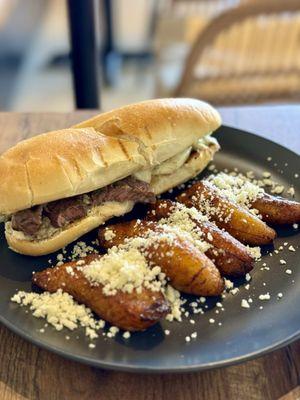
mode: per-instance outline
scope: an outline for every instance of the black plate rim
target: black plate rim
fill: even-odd
[[[1,315],[0,316],[0,322],[10,330],[19,336],[38,347],[54,353],[67,359],[91,366],[111,370],[138,373],[158,373],[162,374],[167,373],[184,373],[208,370],[236,365],[259,357],[267,354],[284,347],[292,343],[300,338],[300,328],[293,334],[283,339],[250,353],[240,356],[229,358],[224,360],[190,366],[170,367],[166,368],[156,367],[151,367],[143,365],[127,364],[126,365],[115,362],[104,362],[106,361],[92,359],[88,357],[69,353],[59,349],[55,346],[46,344],[39,340],[34,338],[29,334],[15,327],[16,326]],[[232,130],[236,133],[240,133],[253,136],[255,140],[270,143],[280,150],[288,151],[294,155],[292,156],[300,157],[296,152],[282,145],[257,134],[242,129],[238,129],[227,125],[222,125],[218,130],[223,128]]]
[[[114,362],[107,362],[95,360],[82,356],[73,355],[57,348],[57,347],[48,345],[33,338],[28,334],[21,331],[0,315],[0,322],[4,324],[9,329],[19,336],[40,348],[47,350],[72,361],[79,362],[83,364],[103,369],[119,371],[135,373],[157,373],[161,374],[172,373],[184,373],[208,370],[232,366],[254,359],[272,352],[288,345],[299,339],[300,339],[300,329],[293,335],[264,348],[248,354],[239,357],[235,357],[220,361],[209,363],[183,367],[168,367],[168,369],[163,369],[159,367],[149,367],[138,365],[129,364],[125,365]]]
[[[287,151],[291,153],[295,156],[300,157],[300,154],[286,147],[275,141],[269,139],[256,133],[233,127],[234,126],[227,125],[223,125],[223,124],[213,133],[215,134],[219,132],[219,130],[222,130],[222,128],[229,129],[233,130],[236,133],[240,133],[249,135],[254,136],[256,140],[259,140],[266,141],[276,146],[281,150]],[[222,151],[222,149],[219,150]]]

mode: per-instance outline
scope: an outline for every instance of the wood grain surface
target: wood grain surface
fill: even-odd
[[[105,371],[67,360],[30,344],[1,326],[0,331],[0,400],[25,399],[60,400],[116,399],[175,400],[217,400],[230,399],[245,400],[274,400],[286,395],[285,399],[292,400],[299,399],[300,367],[300,341],[260,358],[232,367],[198,373],[157,375],[145,374],[138,375],[121,372]],[[224,123],[258,133],[286,146],[299,153],[300,149],[300,106],[250,107],[221,109]],[[95,113],[91,111],[65,114],[53,113],[32,114],[0,113],[0,152],[23,138],[45,131],[67,127]]]

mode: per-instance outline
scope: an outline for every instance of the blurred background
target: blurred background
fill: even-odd
[[[95,47],[101,109],[106,110],[129,103],[155,97],[176,96],[191,96],[209,101],[216,105],[271,103],[289,103],[300,100],[300,0],[100,0],[96,1],[86,0],[86,4],[93,4],[97,43]],[[72,111],[76,106],[74,99],[71,62],[72,46],[69,39],[70,7],[76,8],[76,0],[0,0],[0,110],[19,111]],[[83,28],[91,22],[77,17],[72,20],[72,30],[81,37]],[[78,55],[84,63],[85,52]]]

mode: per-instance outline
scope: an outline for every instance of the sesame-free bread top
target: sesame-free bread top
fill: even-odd
[[[137,141],[140,145],[140,150],[149,161],[150,165],[156,165],[177,154],[208,133],[217,129],[221,123],[221,118],[218,112],[210,105],[200,100],[184,98],[167,98],[144,101],[139,103],[128,105],[112,111],[101,114],[74,126],[78,128],[93,127],[106,135],[117,137],[121,137]]]
[[[106,136],[96,131],[92,128],[80,129],[71,128],[42,134],[21,142],[4,153],[0,158],[0,213],[8,214],[40,204],[55,200],[80,194],[105,186],[117,180],[124,178],[145,165],[145,160],[138,150],[137,143]]]

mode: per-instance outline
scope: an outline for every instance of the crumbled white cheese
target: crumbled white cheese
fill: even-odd
[[[108,337],[115,337],[115,335],[119,332],[119,328],[114,326],[112,326],[111,328],[110,326],[109,332],[107,334]]]
[[[271,177],[271,173],[267,171],[264,171],[262,174],[263,177],[266,178],[270,178]]]
[[[214,322],[215,324],[215,320],[212,318],[210,318],[209,321],[209,323],[213,324]]]
[[[238,204],[246,207],[251,208],[251,203],[255,201],[258,198],[264,196],[264,190],[260,187],[251,182],[247,177],[241,174],[233,176],[220,172],[219,174],[210,176],[208,180],[214,184],[220,194],[224,196],[230,200]]]
[[[286,269],[285,273],[289,275],[293,274],[292,273],[292,270],[290,269]]]
[[[250,308],[250,306],[247,300],[246,299],[242,299],[241,303],[241,307],[246,308]]]
[[[193,243],[200,251],[205,252],[212,246],[204,240],[202,231],[198,226],[197,222],[202,222],[208,220],[207,216],[205,216],[194,207],[189,207],[189,208],[184,205],[179,203],[175,203],[174,207],[172,207],[170,215],[166,218],[162,218],[158,223],[159,226],[167,227],[168,229],[173,228],[173,232],[177,233],[180,237],[184,237]],[[208,241],[213,239],[210,233],[210,240],[207,236]]]
[[[29,306],[33,316],[37,318],[45,318],[49,324],[55,327],[56,330],[61,330],[65,327],[71,330],[81,326],[89,328],[87,335],[91,337],[91,332],[100,329],[99,323],[93,317],[91,310],[83,305],[80,305],[74,301],[73,297],[59,289],[57,292],[50,294],[48,291],[41,294],[31,292],[31,293],[20,291],[11,298],[12,301],[24,306]]]
[[[74,260],[78,258],[83,258],[87,256],[87,255],[91,253],[95,253],[96,251],[93,247],[88,245],[84,242],[82,241],[78,241],[74,246],[71,252],[71,259]]]
[[[294,252],[296,251],[294,247],[291,245],[290,245],[288,249],[289,251]]]
[[[259,295],[259,300],[270,300],[270,294],[268,293],[264,294]]]
[[[279,260],[279,261],[281,265],[286,265],[286,261],[282,259]]]
[[[191,338],[195,339],[196,337],[197,339],[197,332],[193,332],[191,335]]]
[[[104,233],[104,237],[106,241],[109,241],[113,239],[116,235],[114,231],[112,229],[106,228]]]
[[[271,189],[271,193],[277,194],[281,194],[284,190],[284,186],[280,185],[277,185]]]
[[[181,306],[183,302],[180,296],[180,292],[175,289],[170,285],[167,285],[167,286],[164,292],[165,296],[169,303],[171,308],[171,312],[166,316],[167,321],[171,321],[175,320],[180,321],[182,320],[181,315],[182,314],[181,310]]]
[[[247,245],[246,247],[248,252],[255,260],[259,260],[261,257],[261,251],[260,247],[256,246],[258,247],[251,247]]]
[[[224,278],[225,285],[226,289],[230,289],[229,290],[233,288],[234,286],[233,282],[228,279]]]
[[[128,331],[125,331],[122,336],[123,336],[124,339],[129,339],[131,335],[132,334]]]
[[[295,195],[295,191],[294,187],[291,186],[287,191],[287,193],[291,195],[293,198]]]
[[[144,256],[138,250],[133,248],[128,250],[118,249],[113,248],[108,251],[109,252],[99,259],[94,260],[83,269],[83,273],[90,282],[95,285],[103,284],[103,293],[106,295],[115,295],[118,290],[129,293],[135,290],[139,293],[141,293],[143,287],[149,288],[153,291],[160,291],[162,286],[160,278],[161,276],[161,268],[157,266],[153,268],[149,268],[148,264]]]

